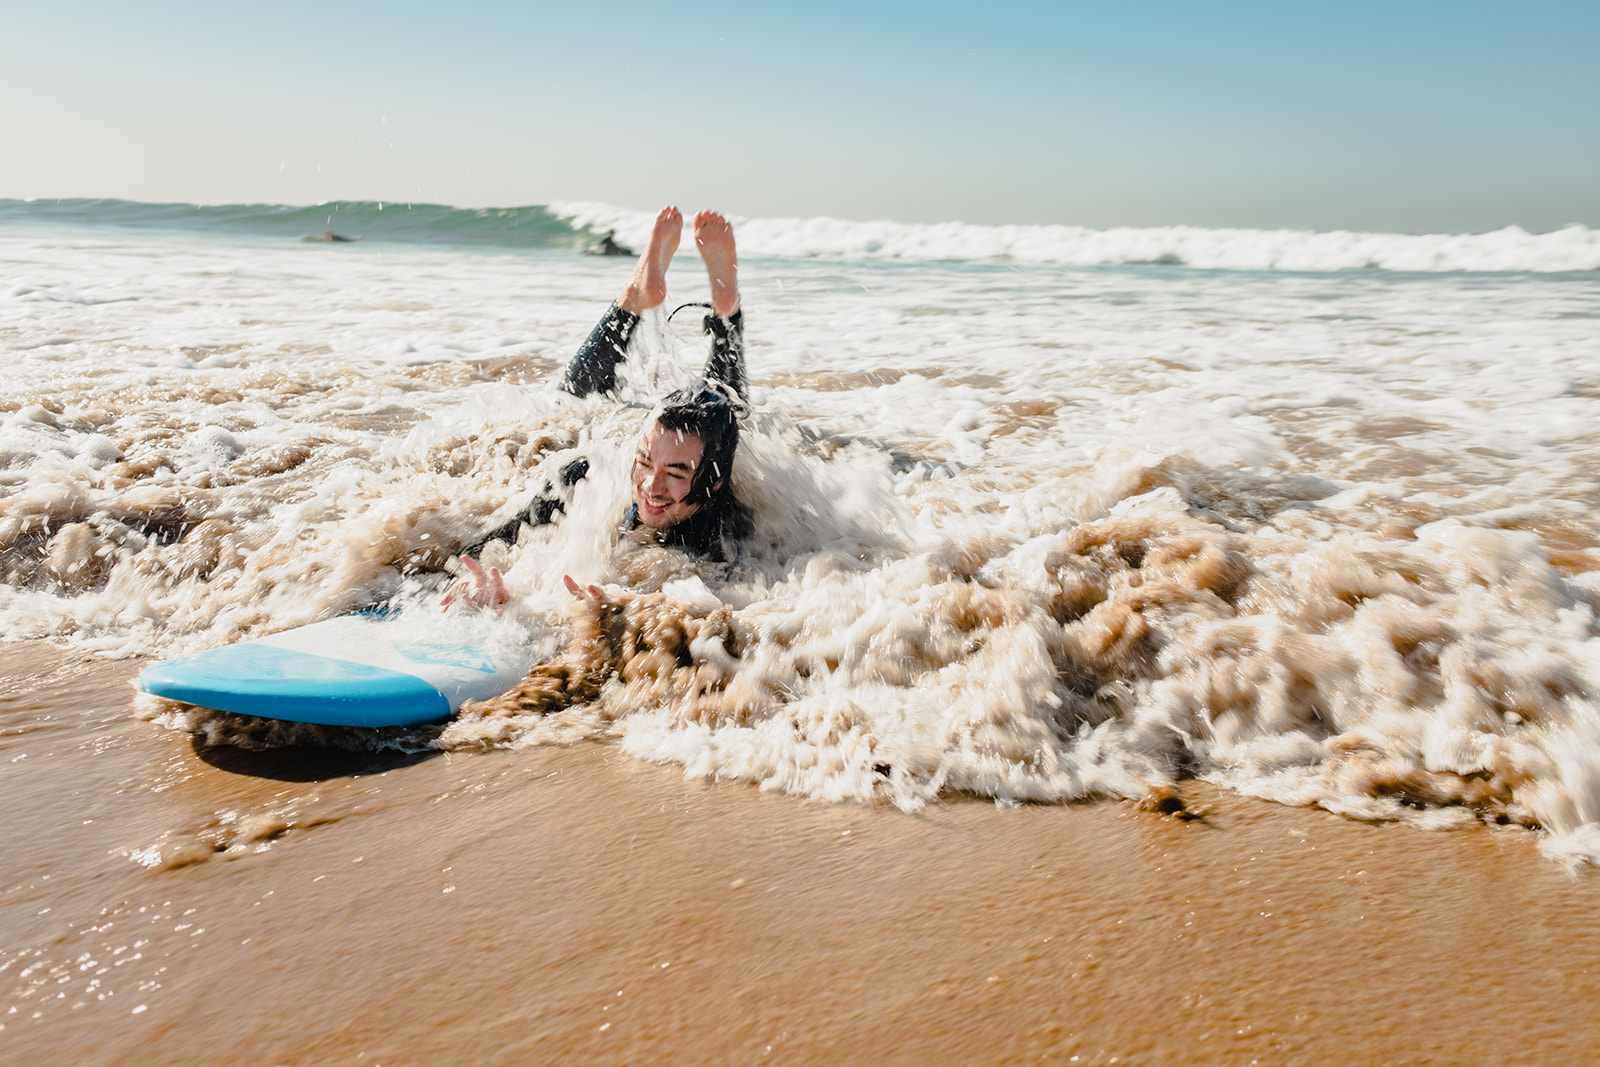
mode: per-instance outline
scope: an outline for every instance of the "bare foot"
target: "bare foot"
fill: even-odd
[[[662,303],[666,295],[666,273],[680,240],[683,220],[680,210],[673,205],[663,208],[657,215],[647,247],[642,254],[633,274],[617,299],[618,307],[635,315]]]
[[[694,219],[695,240],[705,264],[711,287],[713,314],[724,318],[733,314],[739,307],[738,275],[737,256],[732,226],[721,214],[710,211],[700,211]]]

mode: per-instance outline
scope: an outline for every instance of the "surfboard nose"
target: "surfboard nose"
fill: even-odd
[[[159,697],[235,713],[307,723],[361,727],[407,726],[442,721],[454,710],[445,695],[420,677],[385,668],[251,642],[187,655],[146,669],[139,677],[139,689]]]

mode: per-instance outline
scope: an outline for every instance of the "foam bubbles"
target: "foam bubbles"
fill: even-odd
[[[631,754],[778,792],[912,809],[959,791],[1010,803],[1113,796],[1169,805],[1174,781],[1197,775],[1265,798],[1440,826],[1479,820],[1541,827],[1556,854],[1596,861],[1600,571],[1593,428],[1600,416],[1595,279],[1578,275],[1314,274],[1063,268],[1015,234],[1009,266],[976,264],[971,227],[875,232],[876,250],[833,263],[750,259],[743,274],[754,404],[733,478],[755,517],[755,535],[731,566],[696,566],[675,553],[618,543],[629,451],[648,402],[690,375],[704,339],[649,317],[627,376],[630,406],[560,396],[548,384],[629,267],[570,256],[280,247],[160,238],[5,235],[0,382],[0,618],[9,637],[47,636],[114,654],[166,655],[266,633],[388,599],[429,606],[453,551],[509,518],[574,456],[592,460],[561,522],[487,551],[515,594],[512,616],[542,636],[542,664],[515,695],[470,709],[429,743],[460,749],[614,738]],[[1384,244],[1389,263],[1432,246],[1435,266],[1588,239],[1505,234]],[[791,233],[754,222],[740,229],[744,249],[821,258],[841,232],[815,220]],[[1272,263],[1312,252],[1337,266],[1374,250],[1351,234],[1345,244],[1279,240]],[[1216,231],[1139,237],[1153,254],[1224,255]],[[288,741],[189,711],[172,725],[264,745]],[[696,299],[705,285],[687,253],[671,275],[675,298]],[[601,601],[573,602],[561,575],[605,587]],[[965,241],[964,263],[914,263]]]

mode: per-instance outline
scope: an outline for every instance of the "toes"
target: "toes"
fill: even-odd
[[[654,228],[656,235],[669,236],[679,234],[682,228],[682,215],[678,208],[670,206],[661,210],[658,214]]]
[[[715,211],[701,211],[695,218],[695,236],[698,243],[703,245],[714,242],[720,244],[732,241],[732,227],[724,216]]]

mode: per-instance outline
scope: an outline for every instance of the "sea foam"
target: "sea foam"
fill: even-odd
[[[693,374],[705,343],[692,324],[648,315],[620,403],[564,397],[552,381],[631,266],[555,250],[477,251],[395,243],[333,245],[43,225],[0,231],[0,624],[8,638],[47,638],[115,655],[173,655],[390,600],[432,610],[452,552],[501,522],[574,454],[593,460],[563,520],[494,551],[516,598],[508,624],[539,633],[549,669],[524,692],[405,743],[472,748],[595,739],[705,775],[818,798],[917,807],[958,792],[1010,803],[1111,796],[1170,806],[1173,784],[1195,775],[1278,801],[1440,826],[1483,821],[1538,827],[1562,857],[1593,860],[1600,791],[1600,553],[1593,428],[1600,419],[1600,284],[1593,273],[1220,270],[920,261],[773,251],[758,220],[742,226],[753,409],[733,477],[757,530],[731,568],[700,568],[674,553],[623,551],[613,532],[627,501],[627,457],[647,403]],[[189,714],[169,721],[218,740],[286,743],[284,735]],[[670,277],[674,300],[702,299],[706,285],[692,254],[680,254]],[[602,600],[572,601],[562,574],[604,587]]]
[[[1408,272],[1473,271],[1600,271],[1600,233],[1577,224],[1544,234],[1530,234],[1516,225],[1482,234],[1402,234],[1206,228],[1185,226],[1095,229],[1068,225],[976,225],[960,223],[921,224],[822,218],[737,219],[741,248],[749,255],[804,259],[924,262],[959,261],[1086,266],[1153,265],[1248,271],[1323,271],[1378,270]],[[643,244],[653,215],[599,203],[557,202],[550,209],[576,226],[597,230],[615,229],[624,239]]]

